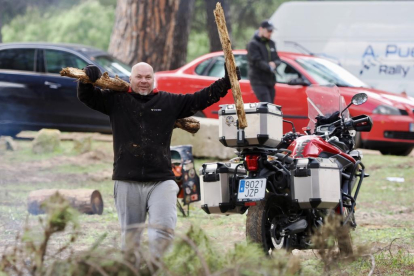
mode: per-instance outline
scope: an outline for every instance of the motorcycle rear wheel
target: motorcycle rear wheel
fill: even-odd
[[[266,254],[271,255],[273,251],[283,249],[288,250],[288,237],[280,235],[279,229],[281,228],[280,223],[283,214],[281,213],[280,208],[276,203],[275,196],[268,195],[267,193],[265,199],[257,203],[257,205],[249,208],[246,221],[246,237],[253,242],[260,244],[263,248]]]

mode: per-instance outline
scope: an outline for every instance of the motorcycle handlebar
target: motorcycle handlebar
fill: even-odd
[[[357,131],[370,131],[373,123],[371,118],[369,116],[365,115],[362,115],[352,118],[352,128]]]
[[[354,117],[351,119],[345,121],[343,127],[344,125],[344,129],[349,130],[353,130],[365,132],[369,132],[371,130],[372,126],[372,120],[369,116],[365,115],[361,115]],[[319,132],[323,132],[328,131],[331,133],[338,127],[342,125],[342,120],[340,119],[328,125],[326,125],[318,126]]]

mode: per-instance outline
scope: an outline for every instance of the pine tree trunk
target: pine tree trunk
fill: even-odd
[[[171,65],[176,14],[179,4],[179,0],[118,0],[117,5],[115,22],[108,51],[114,56],[120,60],[130,65],[133,65],[141,61],[146,62],[153,66],[155,71],[165,70],[169,69]]]
[[[210,44],[210,52],[218,51],[222,51],[222,47],[219,36],[216,23],[215,24],[214,10],[216,7],[216,2],[220,2],[222,6],[226,20],[226,24],[229,36],[232,41],[232,33],[231,24],[230,9],[229,0],[204,0],[207,14],[207,26]],[[232,46],[235,47],[235,45]]]
[[[173,52],[171,64],[169,69],[173,70],[181,67],[186,64],[187,52],[188,42],[191,26],[192,16],[193,16],[195,0],[180,0],[179,8],[176,17],[176,23],[174,33],[174,39]]]

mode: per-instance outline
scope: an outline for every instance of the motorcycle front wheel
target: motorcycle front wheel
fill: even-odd
[[[341,254],[341,255],[348,256],[353,254],[352,239],[351,233],[352,221],[354,225],[355,223],[355,219],[353,214],[351,214],[351,217],[347,224],[343,225],[341,231],[337,231],[337,237],[338,247]],[[344,208],[343,220],[344,219],[348,216],[348,215],[350,211],[349,208]]]
[[[281,208],[275,199],[277,196],[266,194],[265,199],[257,203],[257,205],[249,208],[246,221],[246,237],[251,241],[260,244],[263,248],[266,254],[271,255],[273,251],[283,249],[288,250],[289,248],[288,237],[283,235],[281,231],[283,227],[284,216]]]

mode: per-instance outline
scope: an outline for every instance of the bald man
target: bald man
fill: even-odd
[[[173,128],[177,119],[191,116],[216,102],[226,95],[231,86],[227,74],[209,86],[193,94],[174,94],[154,89],[154,72],[151,65],[141,62],[132,67],[129,93],[125,93],[108,90],[102,90],[92,85],[79,82],[78,87],[78,98],[89,107],[109,116],[113,135],[114,163],[113,167],[114,193],[115,202],[122,233],[122,247],[127,250],[126,245],[134,246],[142,233],[131,225],[145,223],[147,211],[149,218],[149,225],[156,225],[156,228],[149,228],[148,233],[151,249],[158,257],[173,236],[177,218],[176,205],[178,189],[171,167],[170,145]],[[89,65],[84,69],[90,80],[94,82],[102,75],[98,67]],[[239,80],[240,75],[237,67]]]

